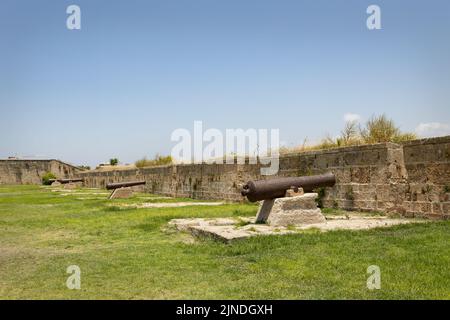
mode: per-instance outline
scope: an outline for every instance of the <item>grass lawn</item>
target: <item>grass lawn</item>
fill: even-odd
[[[0,299],[7,299],[418,299],[450,299],[450,221],[398,226],[391,228],[366,231],[337,231],[326,233],[312,231],[286,236],[257,237],[228,245],[207,240],[193,240],[190,235],[179,233],[166,228],[168,220],[175,218],[199,217],[255,216],[257,207],[250,204],[230,204],[218,206],[194,206],[175,208],[122,208],[107,206],[112,203],[131,203],[154,202],[149,195],[140,194],[132,199],[107,201],[105,194],[85,194],[105,191],[81,189],[75,192],[52,192],[51,187],[29,186],[0,186]],[[66,287],[67,269],[71,264],[81,267],[81,290],[70,290]],[[366,286],[369,265],[378,265],[381,269],[381,290],[369,291]]]

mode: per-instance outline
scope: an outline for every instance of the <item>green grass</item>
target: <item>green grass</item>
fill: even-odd
[[[366,231],[305,232],[300,234],[267,237],[261,236],[227,245],[209,240],[193,240],[190,235],[176,232],[166,226],[172,218],[201,217],[254,216],[258,207],[248,204],[229,204],[211,207],[194,206],[177,208],[113,209],[107,205],[111,203],[104,195],[95,195],[88,199],[80,199],[83,189],[64,196],[48,187],[30,186],[0,186],[0,298],[7,299],[252,299],[450,299],[450,222],[435,222]],[[382,290],[369,291],[366,286],[368,265],[377,265],[381,268]],[[77,264],[81,269],[81,290],[68,290],[65,284],[67,278],[66,267]],[[116,203],[143,203],[148,195],[139,194],[132,199],[112,201]]]

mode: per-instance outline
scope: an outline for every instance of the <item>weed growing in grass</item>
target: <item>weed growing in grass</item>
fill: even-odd
[[[135,210],[135,208],[131,207],[112,206],[109,206],[105,208],[104,207],[103,211],[108,212],[115,212],[126,211]]]
[[[316,189],[318,196],[315,200],[319,208],[323,208],[323,200],[325,196],[326,192],[326,189],[323,187]]]
[[[242,219],[237,219],[237,222],[235,226],[237,228],[246,226],[252,223],[250,221],[246,221]]]

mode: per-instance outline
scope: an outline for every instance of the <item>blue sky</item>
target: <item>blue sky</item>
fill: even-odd
[[[326,134],[337,135],[343,126],[345,114],[357,114],[364,121],[374,114],[387,113],[403,130],[416,131],[423,136],[450,133],[450,2],[446,0],[422,1],[338,0],[282,1],[192,0],[162,1],[45,0],[41,1],[1,0],[0,8],[0,158],[14,155],[62,159],[77,164],[96,164],[117,156],[122,162],[132,162],[144,156],[152,157],[155,153],[168,154],[175,143],[170,141],[170,135],[177,128],[192,129],[194,120],[201,120],[206,128],[279,128],[282,142],[289,146],[302,144],[305,138],[315,142]],[[366,9],[372,3],[381,7],[382,30],[368,30]],[[81,30],[68,30],[66,9],[71,3],[81,7]]]

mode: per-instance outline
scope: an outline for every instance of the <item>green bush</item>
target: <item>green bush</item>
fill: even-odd
[[[43,185],[51,185],[52,183],[51,179],[56,179],[56,176],[52,173],[51,172],[47,172],[42,178],[42,181]]]

